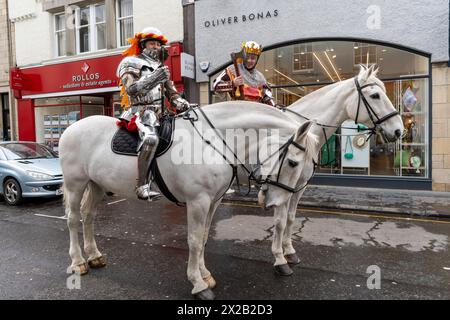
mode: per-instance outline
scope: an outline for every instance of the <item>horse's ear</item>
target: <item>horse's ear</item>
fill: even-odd
[[[317,123],[316,120],[311,120],[302,124],[297,131],[296,135],[294,139],[296,142],[306,147],[306,154],[308,158],[313,159],[313,161],[317,163],[318,154],[319,146],[319,137],[314,134],[310,133],[310,128],[311,130],[312,125]]]
[[[376,65],[374,65],[374,66],[373,70],[374,69],[372,73],[372,76],[377,77],[379,72],[379,67]]]
[[[309,121],[304,122],[298,129],[296,134],[294,138],[295,141],[298,142],[304,138],[306,136],[310,129],[313,123],[314,125],[315,121],[313,121],[309,120]]]
[[[360,63],[360,70],[358,76],[358,80],[361,85],[366,82],[369,78],[372,71],[372,66],[369,68],[368,68]]]

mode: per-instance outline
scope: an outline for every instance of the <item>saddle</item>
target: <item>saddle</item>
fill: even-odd
[[[173,133],[175,129],[175,118],[167,116],[160,119],[160,125],[157,129],[159,139],[159,143],[156,150],[155,155],[150,166],[150,169],[153,180],[164,195],[167,198],[171,201],[179,205],[182,205],[169,190],[164,181],[159,170],[156,159],[166,153],[171,146],[173,141]],[[111,148],[114,153],[129,156],[138,156],[137,148],[139,144],[139,135],[138,131],[131,132],[123,127],[119,127],[114,136],[111,143]]]
[[[138,131],[130,131],[123,127],[119,127],[114,136],[112,140],[111,147],[113,152],[117,154],[131,156],[138,156],[137,148],[140,140]],[[156,128],[159,138],[159,143],[155,155],[154,159],[155,159],[163,155],[170,147],[172,143],[173,139],[173,132],[175,128],[175,122],[173,117],[163,117],[160,121],[160,126]]]

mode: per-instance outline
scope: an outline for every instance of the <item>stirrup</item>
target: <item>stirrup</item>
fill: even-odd
[[[148,184],[136,188],[136,194],[139,200],[146,200],[151,201],[155,200],[161,197],[162,196],[159,192],[151,190]]]

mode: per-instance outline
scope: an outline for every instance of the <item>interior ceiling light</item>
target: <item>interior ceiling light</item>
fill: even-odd
[[[285,78],[298,85],[300,85],[300,83],[291,78],[278,70],[274,68],[273,70],[284,78]],[[304,88],[302,87],[300,87],[298,88],[304,91]]]
[[[330,64],[331,64],[332,68],[337,76],[340,82],[341,80],[342,82],[342,80],[338,72],[335,67],[333,62],[332,61],[329,57],[327,53],[328,52],[324,52],[325,55]]]
[[[333,78],[330,73],[324,65],[315,52],[313,52],[313,55],[317,60],[327,74],[332,81],[335,82]]]

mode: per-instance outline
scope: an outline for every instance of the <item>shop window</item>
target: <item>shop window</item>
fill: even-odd
[[[133,0],[117,0],[116,8],[117,12],[116,14],[117,20],[117,33],[118,47],[123,47],[128,45],[127,39],[132,37],[134,32],[133,17]]]
[[[373,136],[367,143],[351,130],[346,132],[346,127],[353,125],[351,121],[343,128],[338,129],[335,135],[328,137],[328,143],[323,146],[320,153],[320,162],[316,173],[321,174],[367,176],[379,176],[429,178],[429,156],[430,152],[429,119],[429,87],[430,81],[429,58],[415,53],[387,46],[351,41],[319,41],[300,45],[296,44],[277,48],[263,52],[256,67],[265,77],[272,87],[274,98],[278,104],[288,106],[305,96],[331,83],[352,78],[358,74],[359,68],[356,63],[367,65],[376,63],[379,68],[378,77],[384,82],[389,99],[402,117],[406,132],[404,137],[395,143],[385,143],[377,136]],[[310,70],[302,70],[300,65],[296,64],[295,57],[304,56],[308,53],[314,58]],[[213,103],[231,99],[228,95],[211,94]],[[211,83],[219,75],[222,70],[218,70],[211,78]],[[350,158],[355,160],[346,159],[345,154]]]
[[[56,53],[57,56],[65,56],[66,54],[66,25],[65,16],[63,12],[62,14],[58,14],[54,16],[55,35]]]
[[[93,5],[90,5],[77,9],[76,14],[77,44],[77,52],[80,53],[102,50],[106,49],[106,15],[104,2]]]
[[[38,99],[35,100],[35,122],[36,142],[44,144],[54,151],[58,151],[60,137],[68,127],[80,119],[95,115],[104,115],[105,98],[102,96],[70,96],[66,97],[62,97]]]

